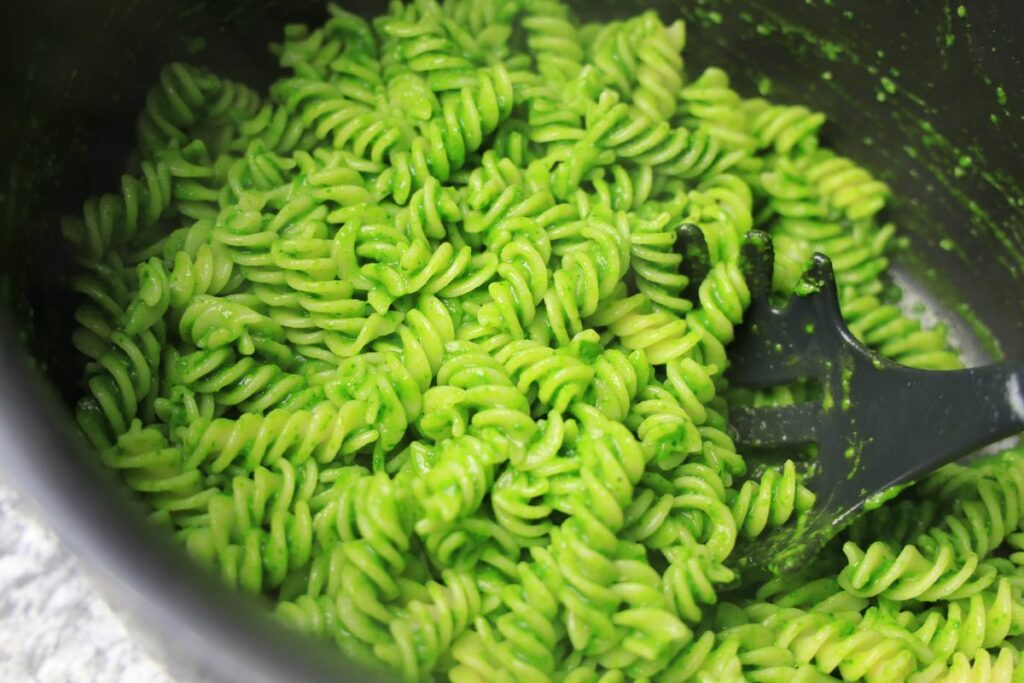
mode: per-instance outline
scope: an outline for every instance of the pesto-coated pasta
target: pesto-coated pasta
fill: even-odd
[[[796,402],[814,394],[804,383],[756,393],[731,390],[724,378],[732,338],[752,298],[739,257],[746,232],[761,228],[775,238],[774,292],[790,295],[814,251],[834,263],[843,313],[855,335],[886,356],[921,369],[959,367],[943,326],[928,328],[902,311],[885,279],[896,231],[885,215],[890,188],[821,139],[825,116],[802,105],[744,97],[721,68],[684,72],[685,25],[648,12],[617,22],[580,24],[561,0],[398,0],[370,21],[332,5],[323,26],[290,25],[272,49],[283,71],[265,94],[196,66],[172,63],[162,71],[139,117],[136,161],[114,192],[90,200],[61,227],[81,266],[71,288],[79,298],[73,344],[86,360],[77,417],[83,434],[164,526],[231,587],[271,597],[281,622],[405,680],[619,682],[1012,681],[1024,676],[1024,450],[945,467],[856,522],[807,567],[776,578],[736,565],[735,546],[813,511],[804,454],[740,454],[729,433],[729,404]],[[708,247],[706,263],[677,250],[677,229],[684,223],[701,232]]]

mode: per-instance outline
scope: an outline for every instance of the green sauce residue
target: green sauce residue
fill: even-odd
[[[894,109],[894,119],[906,138],[919,138],[920,145],[905,145],[903,149],[910,156],[921,163],[934,182],[946,192],[953,202],[971,215],[971,235],[979,235],[983,232],[995,238],[1002,246],[994,254],[995,266],[1005,268],[1013,272],[1024,272],[1024,255],[1019,246],[1020,236],[1014,234],[1018,229],[1015,224],[996,218],[990,208],[984,207],[974,199],[973,192],[962,181],[979,176],[986,187],[1006,197],[1017,197],[1023,194],[1020,180],[1005,173],[994,173],[987,170],[983,151],[974,147],[966,150],[953,144],[929,121],[914,115],[905,107],[899,106]],[[966,251],[954,250],[969,268],[975,267]],[[942,239],[945,227],[942,223],[933,226],[939,230],[938,239]],[[959,293],[948,291],[953,301],[961,297]],[[933,286],[942,286],[937,279],[929,284]],[[1024,221],[1024,213],[1019,216]]]
[[[185,47],[186,52],[190,55],[195,55],[205,50],[207,46],[206,38],[199,36],[188,39],[186,42]]]
[[[847,362],[842,369],[841,378],[841,399],[840,406],[843,411],[848,411],[851,407],[851,381],[853,372],[852,363]]]
[[[953,169],[953,173],[954,177],[959,178],[963,177],[971,166],[973,162],[972,157],[963,154],[957,161],[956,165]]]
[[[720,12],[713,10],[708,10],[698,7],[694,12],[697,18],[706,23],[717,25],[721,25],[723,22],[723,16]]]
[[[990,233],[1001,244],[995,265],[1024,274],[1024,254],[1019,246],[1022,240],[1019,226],[1024,226],[1024,210],[1013,218],[998,216],[991,210],[992,202],[972,202],[978,176],[992,189],[1008,197],[1023,196],[1020,179],[1006,173],[986,177],[986,161],[979,152],[953,144],[931,124],[935,97],[918,81],[908,81],[900,75],[900,70],[884,63],[886,59],[902,59],[902,51],[889,48],[865,50],[844,31],[818,32],[771,8],[755,5],[745,7],[739,16],[752,27],[754,33],[783,42],[794,55],[811,59],[816,57],[845,66],[855,66],[879,78],[879,86],[873,94],[875,101],[885,106],[867,114],[880,125],[889,125],[882,118],[895,120],[906,142],[905,150],[915,163],[907,174],[923,187],[934,186],[936,191],[947,198],[951,208],[961,207],[971,214],[972,234]],[[939,20],[937,40],[944,56],[965,26],[956,20],[966,18],[966,3],[945,2],[935,9]],[[845,74],[841,79],[838,68],[821,71],[819,83],[850,101],[854,97],[844,91]],[[986,121],[998,125],[1008,118],[1006,89],[992,83],[997,102],[992,103],[1004,110],[983,113]],[[945,227],[928,220],[923,209],[908,207],[909,212],[918,214],[920,225],[939,232],[935,240],[943,238]],[[877,146],[883,159],[892,158],[892,152],[900,147],[875,145],[875,136],[867,135],[862,141],[864,146]],[[970,165],[961,164],[961,157],[971,157]],[[967,260],[965,251],[964,264],[974,268]],[[955,293],[954,300],[963,296]],[[929,11],[922,6],[921,13]]]
[[[860,438],[854,434],[853,441],[845,450],[843,455],[846,460],[850,461],[850,468],[846,476],[847,480],[853,480],[860,472],[862,464],[862,457],[864,449],[872,440],[870,437],[866,438]]]
[[[872,496],[868,497],[863,506],[863,510],[866,512],[877,509],[900,494],[904,490],[914,483],[910,482],[904,484],[893,486],[878,492]]]
[[[969,327],[974,337],[980,344],[983,350],[987,352],[993,360],[1000,360],[1004,358],[1004,353],[999,343],[994,336],[989,328],[979,319],[974,311],[967,305],[963,303],[954,304],[954,309],[959,316]]]
[[[825,283],[820,279],[812,279],[809,272],[800,279],[794,289],[794,294],[798,296],[808,296],[819,292]]]

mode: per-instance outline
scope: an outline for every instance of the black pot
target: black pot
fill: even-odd
[[[133,139],[134,118],[162,63],[188,59],[258,86],[269,82],[276,68],[265,47],[288,21],[321,19],[322,2],[290,0],[45,0],[36,3],[7,0],[0,9],[0,212],[0,334],[0,466],[98,576],[107,593],[175,672],[218,681],[335,681],[367,678],[326,646],[315,645],[276,626],[255,601],[231,595],[189,562],[171,541],[144,524],[116,481],[74,436],[67,408],[78,394],[79,364],[69,342],[74,304],[66,283],[70,272],[58,232],[59,215],[77,211],[83,198],[114,187]],[[1024,4],[1011,0],[965,3],[961,11],[951,2],[820,0],[631,2],[629,11],[652,5],[668,20],[681,15],[689,21],[688,73],[713,63],[726,68],[744,94],[770,90],[772,99],[807,104],[828,114],[830,143],[889,182],[897,199],[890,215],[910,240],[897,257],[896,278],[952,324],[953,338],[973,361],[1003,354],[1024,359],[1024,106]],[[578,11],[597,18],[624,13],[618,1],[580,2]],[[383,4],[363,1],[346,7],[371,14]]]

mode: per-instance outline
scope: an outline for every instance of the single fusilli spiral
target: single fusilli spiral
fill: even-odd
[[[485,136],[490,134],[510,114],[513,103],[512,83],[506,70],[500,67],[478,73],[475,83],[442,98],[439,118],[433,119],[423,127],[419,136],[412,140],[408,151],[399,151],[392,154],[390,168],[377,180],[377,188],[400,204],[404,204],[412,189],[422,187],[431,176],[445,182],[466,163],[467,157],[479,148]]]
[[[654,123],[639,111],[620,101],[619,96],[612,91],[605,91],[587,114],[589,125],[579,142],[556,156],[558,164],[553,171],[552,181],[557,196],[566,197],[596,167],[609,165],[618,159],[625,163],[651,166],[658,172],[674,178],[687,179],[697,178],[709,171],[718,162],[720,150],[718,144],[703,130],[690,131],[681,127],[672,127],[668,122]]]
[[[1024,607],[1020,603],[1019,587],[1013,587],[1008,579],[1001,579],[994,589],[989,589],[964,600],[951,603],[943,609],[933,608],[919,615],[914,615],[910,628],[932,651],[938,661],[946,662],[957,653],[972,658],[985,649],[998,647],[1007,637],[1019,635],[1024,629]]]
[[[723,147],[729,150],[749,150],[758,144],[759,131],[756,125],[751,126],[741,96],[730,87],[729,77],[722,69],[712,67],[707,69],[697,78],[678,91],[678,96],[684,106],[684,122],[695,128],[703,129]]]
[[[226,582],[243,590],[254,592],[279,586],[290,572],[308,563],[312,551],[313,521],[307,501],[298,498],[296,469],[286,460],[279,460],[273,471],[260,465],[248,476],[237,476],[231,479],[230,489],[209,499],[207,524],[185,529],[184,538],[189,551],[200,561],[217,567]]]
[[[738,528],[747,536],[757,536],[767,528],[780,526],[790,520],[793,515],[798,515],[809,510],[814,503],[814,494],[800,482],[792,460],[786,460],[781,473],[775,469],[767,469],[757,481],[749,480],[743,484],[732,503],[732,509]]]
[[[154,225],[162,218],[172,202],[172,172],[166,163],[142,162],[140,176],[123,175],[120,195],[109,194],[86,200],[81,217],[66,218],[62,225],[62,232],[65,238],[85,256],[92,259],[102,258],[110,248],[130,243],[138,233]]]
[[[139,146],[148,153],[166,147],[171,143],[183,146],[193,139],[192,130],[205,114],[212,101],[220,95],[221,80],[201,69],[183,63],[174,63],[162,68],[158,84],[151,89],[147,96],[145,108],[138,124]]]
[[[73,336],[74,345],[91,360],[86,367],[87,396],[80,400],[77,407],[77,417],[85,435],[96,448],[104,448],[127,431],[132,420],[142,412],[149,417],[160,385],[161,344],[165,336],[164,323],[159,317],[130,314],[138,310],[134,300],[125,306],[117,290],[124,273],[123,265],[95,265],[93,274],[78,279],[74,287],[91,299],[91,304],[79,310],[77,317],[80,326]],[[145,277],[146,267],[139,266],[140,275]]]
[[[689,624],[699,623],[705,606],[713,605],[717,602],[716,584],[729,584],[736,576],[731,570],[712,558],[700,546],[682,545],[667,550],[666,554],[671,561],[663,576],[664,591],[679,618]]]
[[[523,27],[527,32],[527,44],[536,63],[537,69],[544,78],[559,82],[571,79],[579,72],[584,56],[584,52],[576,35],[576,28],[570,20],[568,8],[563,4],[549,0],[530,0],[524,3],[524,15],[521,21]]]
[[[805,163],[805,172],[808,180],[826,200],[831,208],[848,219],[854,221],[872,217],[884,206],[889,194],[888,186],[876,180],[865,170],[850,160],[836,155],[830,151],[822,150],[808,157]]]
[[[453,643],[482,612],[480,595],[472,577],[449,571],[443,575],[444,584],[429,582],[426,587],[428,599],[414,600],[405,605],[391,622],[389,626],[394,642],[376,645],[374,652],[381,661],[408,681],[418,681],[434,669]]]
[[[496,357],[514,379],[520,391],[534,394],[541,403],[557,413],[565,412],[571,403],[585,393],[594,375],[594,370],[585,361],[597,356],[600,351],[597,335],[584,333],[574,341],[575,347],[552,348],[529,339],[509,343],[497,353]]]
[[[202,465],[211,472],[220,472],[235,464],[250,472],[260,465],[271,467],[283,457],[298,465],[313,457],[324,465],[338,458],[349,457],[376,439],[376,433],[366,419],[368,406],[359,401],[351,401],[338,408],[330,403],[319,403],[309,410],[273,410],[264,415],[246,413],[236,419],[218,418],[213,420],[201,419],[187,426],[179,436],[187,453],[187,461],[194,466]]]
[[[782,155],[790,154],[795,150],[803,151],[816,149],[818,142],[818,131],[826,119],[824,115],[800,105],[775,105],[759,99],[755,99],[744,103],[743,108],[750,122],[750,132],[755,139],[759,148],[770,148]]]
[[[952,544],[945,540],[935,541],[927,538],[919,541],[920,549],[915,545],[907,545],[896,551],[884,542],[874,542],[864,551],[854,543],[848,541],[843,548],[849,564],[838,577],[843,588],[855,595],[864,596],[883,595],[896,600],[917,599],[923,600],[954,599],[968,596],[990,585],[995,577],[995,568],[980,562],[977,554],[958,555]]]
[[[899,640],[888,638],[879,631],[858,623],[858,615],[844,615],[802,611],[795,608],[780,608],[765,604],[750,606],[747,611],[754,622],[763,624],[775,632],[777,644],[792,651],[798,663],[814,662],[820,670],[826,673],[838,672],[845,680],[887,681],[904,679],[917,668],[918,662],[915,651]]]
[[[678,270],[683,257],[675,251],[676,234],[670,226],[670,215],[664,214],[652,220],[634,219],[631,223],[631,262],[638,290],[648,298],[654,306],[680,314],[692,309],[692,302],[680,296],[689,283],[689,278]]]
[[[565,505],[570,517],[552,536],[553,555],[561,566],[565,585],[559,596],[568,613],[567,622],[568,636],[574,647],[586,653],[599,654],[613,646],[616,640],[613,616],[619,600],[610,585],[615,576],[614,560],[619,544],[616,533],[624,521],[624,509],[642,472],[643,457],[638,444],[628,430],[609,421],[593,408],[580,408],[578,415],[584,426],[583,435],[577,447],[581,460],[579,493],[567,499]]]
[[[677,94],[683,84],[681,51],[685,43],[685,27],[679,20],[666,28],[654,12],[646,12],[625,22],[612,22],[602,27],[589,47],[590,58],[600,71],[606,83],[617,88],[622,94],[630,97],[638,109],[654,121],[669,119],[675,112]]]
[[[468,654],[477,652],[476,647],[482,648],[514,681],[543,680],[554,667],[556,661],[554,644],[561,638],[563,627],[556,619],[560,612],[559,593],[562,586],[562,574],[554,557],[544,547],[537,547],[532,549],[529,562],[520,562],[515,568],[515,581],[504,587],[500,593],[502,612],[495,620],[495,628],[486,627],[484,622],[478,622],[475,632],[466,640],[461,658],[457,648],[454,655],[459,664],[452,672],[454,680],[460,675],[467,675],[466,680],[472,680],[473,658]]]
[[[105,464],[121,473],[129,487],[144,496],[147,502],[154,510],[154,517],[166,521],[178,516],[186,517],[204,514],[212,498],[218,495],[218,490],[207,483],[201,471],[187,463],[180,449],[173,446],[162,432],[154,427],[143,427],[140,421],[134,420],[127,430],[119,436],[116,443],[100,453]]]
[[[686,321],[692,330],[701,332],[699,342],[704,362],[724,369],[727,363],[724,345],[732,341],[735,326],[741,322],[743,314],[750,302],[750,293],[744,278],[737,265],[733,263],[720,263],[714,267],[699,287],[698,298],[701,306],[686,314]]]

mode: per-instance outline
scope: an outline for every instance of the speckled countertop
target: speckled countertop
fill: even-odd
[[[99,595],[74,556],[65,548],[54,534],[37,520],[7,482],[0,476],[0,682],[9,683],[174,683],[168,674],[130,637],[125,628]]]

